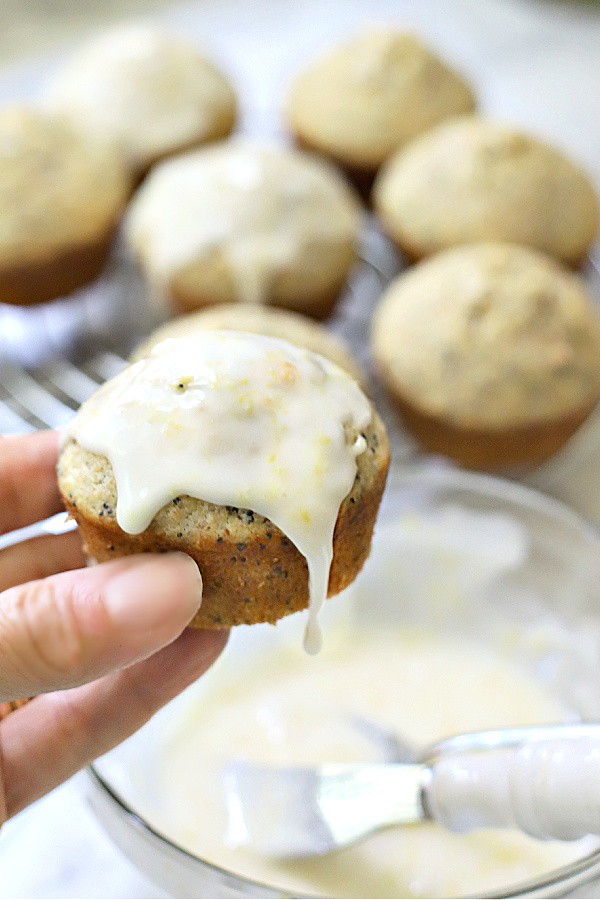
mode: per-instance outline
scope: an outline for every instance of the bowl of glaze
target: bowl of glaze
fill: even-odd
[[[344,594],[328,601],[323,611],[324,647],[319,655],[310,658],[302,648],[304,616],[296,613],[276,625],[235,628],[228,647],[212,670],[125,743],[89,768],[89,799],[104,828],[126,854],[154,882],[174,897],[329,897],[594,896],[592,883],[600,876],[600,839],[591,836],[575,843],[539,842],[515,832],[487,830],[464,835],[450,834],[430,823],[381,831],[356,846],[322,858],[284,863],[262,858],[237,842],[239,828],[226,816],[221,768],[235,756],[274,764],[383,758],[384,744],[377,729],[390,730],[417,747],[464,730],[561,721],[600,720],[600,534],[566,506],[522,485],[433,463],[394,471],[373,541],[372,554],[359,578]]]

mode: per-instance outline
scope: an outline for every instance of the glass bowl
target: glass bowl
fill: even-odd
[[[376,624],[392,634],[395,628],[479,648],[485,659],[500,656],[560,705],[562,720],[600,721],[600,533],[558,501],[510,481],[461,471],[435,462],[395,470],[385,497],[369,560],[353,587],[327,602],[323,618],[326,650],[351,628],[358,634]],[[297,613],[276,625],[234,629],[227,650],[211,671],[128,741],[89,767],[89,801],[107,832],[134,864],[158,885],[175,897],[248,897],[335,896],[333,875],[328,889],[300,890],[280,880],[261,882],[201,856],[159,814],[165,802],[170,741],[186,741],[185,722],[199,728],[211,698],[225,686],[225,697],[234,698],[258,665],[266,666],[293,646],[299,666],[318,667],[326,662],[300,656],[304,617]],[[414,896],[470,896],[519,897],[593,896],[591,883],[600,876],[600,840],[591,836],[573,845],[546,846],[546,861],[524,878],[515,877],[516,868],[501,860],[493,883],[467,881],[451,894],[440,880],[440,894],[432,892],[443,867],[436,845],[423,844],[425,884],[411,883]],[[468,714],[487,697],[485,684],[463,684],[458,698]],[[514,723],[498,720],[494,701],[486,704],[488,720],[476,728]],[[210,808],[198,803],[197,815],[205,830],[214,826]],[[203,768],[203,739],[189,747],[199,772]],[[357,880],[354,891],[340,896],[370,896]],[[373,685],[380,696],[387,690],[375,671]],[[225,733],[222,738],[224,758],[229,752]],[[465,837],[452,835],[458,849]],[[408,896],[412,894],[385,892],[381,896]]]

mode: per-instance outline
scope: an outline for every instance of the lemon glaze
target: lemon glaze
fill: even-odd
[[[311,654],[319,651],[322,639],[316,616],[326,597],[333,550],[333,534],[341,502],[350,491],[357,473],[357,458],[367,446],[362,432],[373,418],[371,404],[353,379],[331,361],[280,339],[234,332],[211,331],[160,343],[150,355],[133,364],[99,389],[83,406],[64,431],[64,438],[73,438],[85,449],[106,457],[113,467],[118,495],[116,514],[117,524],[130,535],[143,532],[163,505],[183,494],[218,505],[247,508],[269,519],[285,533],[307,560],[309,575],[309,610],[304,645]]]

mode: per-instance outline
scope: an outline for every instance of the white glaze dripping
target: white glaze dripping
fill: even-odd
[[[132,203],[126,224],[128,242],[144,260],[152,278],[163,287],[180,268],[215,253],[221,254],[226,261],[232,278],[236,299],[259,304],[267,301],[275,277],[314,244],[355,244],[361,220],[361,209],[339,175],[318,159],[274,146],[264,146],[237,139],[176,157],[157,166]]]
[[[351,377],[330,361],[280,339],[227,331],[209,331],[177,340],[167,340],[157,346],[151,355],[130,366],[101,388],[82,407],[65,431],[66,437],[73,437],[85,448],[108,458],[113,468],[118,492],[116,519],[122,530],[135,534],[145,530],[161,507],[179,495],[187,495],[219,505],[247,508],[268,518],[286,534],[308,561],[310,604],[305,643],[308,652],[318,652],[322,640],[316,616],[326,596],[333,549],[333,532],[341,503],[352,487],[357,471],[356,457],[367,447],[362,432],[372,419],[371,404]],[[358,436],[349,444],[347,431]]]

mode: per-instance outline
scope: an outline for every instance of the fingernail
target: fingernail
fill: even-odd
[[[131,564],[108,579],[103,590],[105,606],[114,624],[122,630],[145,632],[168,626],[184,628],[198,610],[202,595],[202,580],[196,563],[182,552],[166,555],[149,555],[141,559],[132,559]]]

